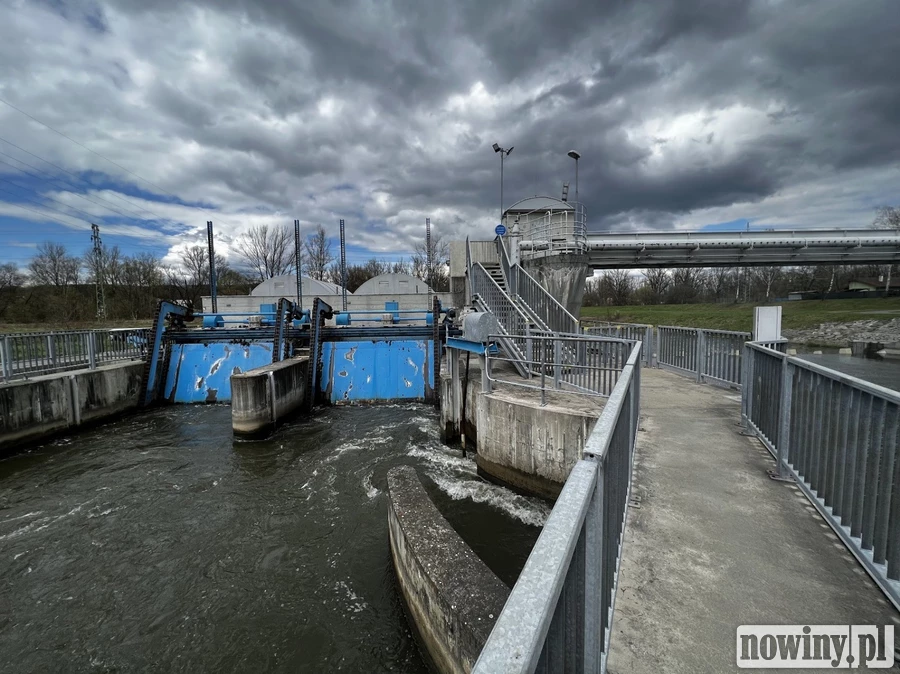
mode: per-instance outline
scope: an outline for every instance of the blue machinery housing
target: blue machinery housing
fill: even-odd
[[[334,312],[326,302],[316,298],[311,311],[300,311],[287,299],[260,307],[260,313],[252,315],[191,313],[188,308],[169,302],[160,302],[150,334],[150,349],[144,372],[144,402],[195,403],[231,402],[230,377],[290,357],[307,354],[315,366],[309,368],[307,405],[310,409],[316,402],[333,403],[396,400],[401,399],[437,403],[436,385],[442,345],[448,328],[440,323],[441,306],[436,298],[432,310],[399,311],[394,303],[386,303],[385,312]],[[386,325],[353,325],[354,321],[372,323],[377,313]],[[201,318],[202,329],[188,329],[185,324]],[[336,327],[325,327],[325,319],[335,318]]]

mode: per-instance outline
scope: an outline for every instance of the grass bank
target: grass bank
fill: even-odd
[[[151,327],[151,320],[136,320],[81,321],[66,323],[62,322],[46,323],[12,323],[0,322],[0,334],[5,334],[35,332],[55,332],[79,330],[98,329]]]
[[[654,305],[595,307],[583,307],[581,315],[582,320],[613,321],[743,331],[751,331],[755,304],[684,304],[680,305]],[[792,301],[781,303],[783,310],[782,326],[786,329],[813,328],[823,323],[865,320],[887,320],[900,317],[900,298],[890,298]]]

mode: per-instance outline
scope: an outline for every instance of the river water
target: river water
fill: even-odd
[[[864,358],[840,354],[833,350],[829,350],[833,352],[817,353],[798,353],[798,357],[890,389],[900,392],[900,359],[891,357],[885,358]]]
[[[232,438],[228,405],[168,407],[129,417],[0,461],[0,671],[45,672],[200,671],[419,672],[426,671],[404,616],[390,560],[387,527],[386,473],[393,465],[414,464],[439,508],[478,554],[509,586],[514,582],[550,508],[544,501],[523,497],[477,478],[474,463],[440,444],[435,409],[417,404],[322,409],[315,417],[288,423],[267,441],[239,442]]]

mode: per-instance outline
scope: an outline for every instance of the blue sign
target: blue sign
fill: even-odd
[[[500,224],[495,227],[495,233],[497,236],[501,236],[505,235],[507,230],[505,226],[502,224]]]

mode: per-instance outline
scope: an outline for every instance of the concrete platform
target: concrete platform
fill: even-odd
[[[642,424],[635,461],[634,492],[641,504],[629,510],[608,664],[609,674],[652,673],[717,674],[739,670],[735,663],[736,628],[743,624],[893,624],[900,629],[900,617],[795,485],[771,481],[765,472],[775,463],[757,440],[739,435],[740,395],[653,368],[642,372]]]

